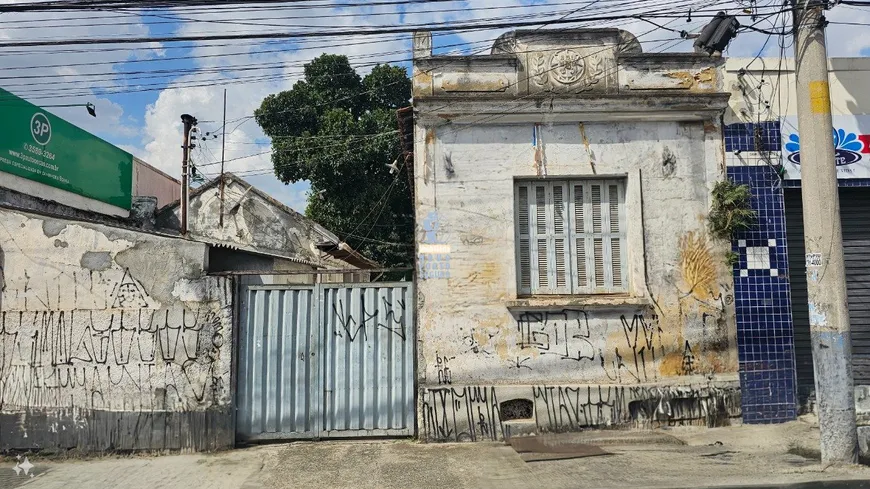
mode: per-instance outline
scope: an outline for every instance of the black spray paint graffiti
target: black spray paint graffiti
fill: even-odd
[[[603,386],[599,385],[574,388],[568,387],[533,387],[533,396],[536,405],[545,409],[546,418],[538,417],[538,428],[554,431],[568,430],[586,426],[605,426],[624,419],[624,388]]]
[[[654,365],[657,358],[661,358],[664,354],[661,337],[662,332],[655,315],[648,321],[643,315],[637,314],[630,319],[623,315],[620,319],[623,333],[626,341],[625,358],[617,346],[614,350],[614,359],[610,362],[613,373],[609,372],[604,357],[600,359],[601,365],[611,380],[622,380],[620,375],[624,372],[636,381],[640,382],[650,380],[649,370],[652,366],[652,379],[657,378],[657,372]],[[626,364],[626,358],[632,363],[633,367]]]
[[[650,426],[697,424],[711,426],[720,426],[728,423],[728,419],[740,415],[739,391],[737,387],[720,389],[712,387],[635,387],[598,385],[579,387],[562,387],[540,386],[532,388],[538,429],[542,431],[568,431],[585,427],[599,427],[617,425]]]
[[[489,345],[496,335],[488,332],[471,328],[469,332],[462,337],[462,343],[466,348],[465,353],[481,354],[487,356],[492,356],[493,352],[488,348],[482,345],[479,339],[479,336],[484,336],[484,342]]]
[[[224,378],[228,373],[221,361],[221,348],[224,343],[224,325],[231,319],[231,284],[227,281],[216,281],[215,291],[209,291],[202,310],[192,311],[181,305],[167,309],[140,308],[152,302],[126,270],[121,281],[92,274],[80,293],[81,283],[75,283],[72,304],[102,302],[103,309],[6,311],[0,312],[0,406],[22,406],[102,408],[133,410],[190,408],[221,402],[225,394]],[[95,285],[115,283],[106,299],[90,299]],[[47,294],[39,304],[60,305],[60,296],[54,300]]]
[[[554,355],[561,359],[577,361],[591,360],[595,359],[595,351],[590,340],[589,318],[586,312],[582,310],[573,310],[567,309],[557,313],[550,312],[538,313],[527,312],[520,315],[517,322],[520,334],[519,346],[521,349],[532,348],[536,349],[543,355]]]
[[[333,335],[340,337],[345,337],[351,342],[355,341],[361,333],[363,340],[368,340],[368,329],[375,331],[382,329],[394,334],[404,341],[406,340],[405,325],[407,311],[405,301],[398,298],[393,305],[386,297],[382,297],[382,309],[375,307],[369,312],[365,301],[360,301],[359,311],[349,306],[345,309],[345,302],[337,299],[332,306],[334,326]]]
[[[531,357],[527,357],[521,358],[516,356],[515,359],[509,361],[509,369],[515,369],[519,370],[524,369],[532,370],[532,367],[528,363],[531,359]]]
[[[607,385],[590,385],[586,386],[532,386],[529,395],[530,411],[524,412],[522,418],[534,418],[538,430],[542,432],[559,432],[576,430],[589,427],[628,426],[649,428],[661,426],[692,425],[723,426],[741,414],[739,387],[687,386],[636,387]],[[501,404],[497,400],[497,386],[469,386],[462,388],[439,388],[425,390],[422,397],[423,433],[427,440],[453,442],[503,439],[504,435],[502,420],[519,419],[511,413],[517,403],[517,399]]]
[[[684,375],[690,375],[695,373],[695,357],[690,344],[689,341],[685,341],[684,350],[682,360],[682,369]]]
[[[212,311],[196,314],[183,309],[179,317],[171,316],[168,310],[158,311],[141,310],[112,313],[105,316],[96,311],[0,312],[0,405],[68,407],[74,404],[80,407],[100,408],[112,405],[113,388],[124,383],[132,386],[123,393],[147,394],[139,400],[145,405],[158,408],[176,403],[189,404],[192,398],[197,403],[219,400],[224,387],[222,375],[218,368],[223,340],[221,315]],[[86,396],[86,406],[69,400]],[[209,336],[203,336],[203,331],[209,331]]]
[[[436,367],[439,385],[447,385],[452,384],[452,374],[449,365],[450,361],[455,360],[455,357],[442,356],[436,353]]]
[[[495,387],[467,387],[462,389],[456,388],[443,388],[426,390],[422,404],[423,426],[428,441],[468,441],[497,440],[503,437],[502,425]]]

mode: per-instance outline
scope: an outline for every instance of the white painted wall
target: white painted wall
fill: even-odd
[[[448,358],[451,382],[461,384],[493,383],[650,382],[687,374],[735,373],[736,352],[732,326],[721,329],[716,322],[733,323],[722,303],[731,293],[731,277],[723,264],[725,244],[711,242],[707,237],[705,217],[709,206],[711,185],[721,176],[722,161],[717,124],[706,128],[703,122],[631,123],[556,124],[542,126],[547,178],[622,176],[627,182],[629,293],[624,297],[582,297],[553,301],[555,313],[564,308],[577,310],[556,323],[567,323],[571,337],[561,348],[582,361],[567,361],[557,354],[554,336],[550,352],[545,348],[523,347],[519,322],[540,316],[507,309],[517,297],[514,234],[514,178],[535,177],[532,125],[448,126],[436,129],[430,160],[422,158],[417,171],[418,223],[436,211],[440,225],[439,240],[450,246],[450,278],[420,280],[421,305],[419,311],[424,384],[437,386],[439,367]],[[703,264],[711,275],[703,285],[711,290],[692,290],[680,261],[693,235],[701,245],[697,252],[708,255]],[[628,328],[641,327],[641,315],[646,326],[663,330],[648,332],[657,351],[650,344],[635,362],[635,354],[644,346]],[[698,358],[696,368],[684,373],[680,368],[687,340]],[[559,326],[552,324],[531,326],[548,330],[551,336]],[[665,315],[654,320],[653,299]],[[662,165],[665,152],[673,154],[673,164]],[[452,174],[445,169],[447,159],[452,164]],[[584,146],[582,131],[590,144]]]
[[[730,58],[726,61],[724,77],[725,90],[732,94],[729,104],[731,110],[727,111],[725,117],[725,124],[740,122],[756,122],[760,116],[762,121],[776,119],[782,116],[797,116],[797,108],[794,69],[794,58],[786,58],[781,61],[777,58]],[[830,58],[829,63],[829,78],[832,107],[832,115],[866,114],[870,111],[870,92],[867,88],[870,77],[870,58]],[[743,77],[737,76],[742,67],[747,71]],[[769,108],[765,107],[765,102],[769,103]],[[781,67],[781,75],[777,74]]]

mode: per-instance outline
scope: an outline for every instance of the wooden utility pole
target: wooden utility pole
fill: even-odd
[[[189,158],[191,146],[190,141],[190,134],[192,129],[197,123],[196,118],[188,114],[183,114],[181,117],[184,127],[183,136],[183,143],[182,147],[183,151],[182,168],[182,182],[180,207],[181,211],[181,234],[186,235],[188,231],[189,195],[190,179]]]
[[[843,249],[837,176],[834,147],[825,34],[826,21],[823,14],[827,2],[816,0],[797,0],[794,9],[795,60],[800,143],[801,177],[810,327],[821,440],[820,444],[822,460],[827,463],[858,463],[856,420],[851,359],[851,337]]]

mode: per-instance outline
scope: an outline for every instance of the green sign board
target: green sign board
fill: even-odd
[[[0,88],[0,171],[12,174],[129,210],[132,198],[133,162],[132,155],[28,102]]]

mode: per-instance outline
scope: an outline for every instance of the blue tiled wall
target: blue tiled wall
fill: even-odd
[[[796,381],[791,310],[783,192],[781,182],[775,170],[767,166],[728,167],[728,175],[735,183],[751,185],[752,193],[752,207],[758,214],[758,225],[753,229],[743,233],[733,242],[732,249],[739,254],[739,262],[734,269],[735,301],[743,419],[747,423],[777,423],[795,419],[797,414]]]
[[[780,140],[781,136],[780,129],[780,125],[778,121],[765,121],[757,123],[739,123],[728,125],[724,127],[724,138],[726,147],[726,151],[732,153],[736,151],[746,152],[767,151],[780,151]]]
[[[768,165],[754,166],[728,166],[728,176],[737,183],[750,185],[752,192],[752,207],[758,214],[758,225],[753,229],[738,236],[732,244],[732,249],[739,254],[739,262],[734,268],[735,299],[743,418],[745,423],[774,423],[795,419],[797,414],[796,377],[794,354],[794,329],[791,313],[791,299],[788,264],[783,188],[801,188],[800,180],[780,180],[775,170]],[[773,153],[768,160],[778,161],[781,142],[779,121],[766,121],[761,123],[732,124],[724,128],[725,149],[728,154],[749,153],[746,157],[753,159],[760,151]],[[870,187],[870,179],[843,179],[838,182],[840,187]]]

